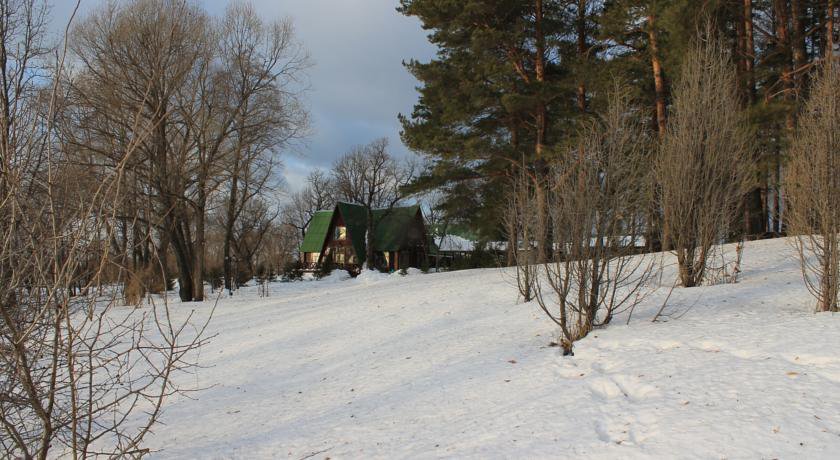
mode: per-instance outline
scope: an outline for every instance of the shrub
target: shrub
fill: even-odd
[[[302,279],[303,273],[303,266],[302,262],[298,260],[294,260],[287,263],[283,270],[283,281],[294,281]]]
[[[315,272],[315,278],[320,279],[328,276],[331,274],[335,267],[334,263],[330,257],[325,257],[323,262],[318,268]]]

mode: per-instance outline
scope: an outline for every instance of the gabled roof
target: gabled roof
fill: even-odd
[[[404,207],[397,207],[390,209],[373,209],[373,218],[376,223],[374,238],[374,251],[380,252],[389,251],[396,251],[405,247],[411,235],[410,228],[419,211],[419,205]],[[367,228],[367,213],[364,206],[341,202],[336,206],[342,216],[349,235],[352,239],[353,246],[359,260],[363,262],[366,256],[365,245],[365,236]]]
[[[365,237],[367,229],[367,212],[364,206],[339,201],[334,211],[319,211],[313,216],[300,249],[303,252],[317,253],[321,251],[328,236],[328,232],[336,210],[341,214],[360,264],[366,259],[365,243]],[[374,239],[374,250],[378,252],[391,251],[397,251],[407,246],[412,238],[423,237],[422,235],[413,235],[412,226],[420,210],[419,205],[404,207],[397,207],[390,209],[373,209],[373,217],[376,224]]]
[[[314,214],[306,231],[305,237],[301,246],[300,251],[310,253],[319,253],[323,247],[334,211],[329,210],[327,211],[319,211]]]

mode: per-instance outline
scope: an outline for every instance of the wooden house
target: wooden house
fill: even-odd
[[[301,249],[301,260],[306,268],[311,270],[328,261],[335,266],[357,274],[366,259],[367,212],[364,206],[341,202],[331,211],[320,211],[315,214],[307,230]],[[421,267],[426,261],[434,245],[429,242],[420,206],[410,206],[387,209],[377,209],[372,212],[375,224],[373,241],[374,249],[374,257],[373,266],[380,269],[395,270],[411,267]]]

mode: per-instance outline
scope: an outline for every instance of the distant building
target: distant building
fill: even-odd
[[[345,269],[357,274],[366,260],[367,213],[364,206],[340,202],[332,211],[320,211],[314,215],[310,223],[301,246],[301,259],[306,269],[313,270],[328,261],[336,267]],[[434,251],[434,245],[428,241],[424,220],[419,206],[389,208],[373,210],[375,225],[373,242],[374,248],[373,267],[391,270],[397,270],[410,267],[420,267],[428,261],[429,254]]]

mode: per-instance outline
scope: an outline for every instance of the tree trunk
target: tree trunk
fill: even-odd
[[[754,69],[755,65],[755,51],[752,0],[744,0],[743,18],[744,42],[744,46],[743,55],[746,86],[746,90],[745,94],[747,103],[751,105],[755,102],[756,94],[756,82]]]
[[[776,36],[782,56],[782,60],[781,79],[783,83],[784,99],[789,99],[793,87],[791,63],[791,47],[788,24],[789,18],[787,4],[785,0],[774,0],[774,9],[776,29]]]
[[[184,226],[189,224],[184,220],[184,216],[179,212],[177,217],[169,217],[169,225],[171,229],[171,242],[175,250],[175,254],[179,272],[179,296],[182,302],[187,302],[193,300],[193,276],[192,263],[193,259],[190,244],[189,234],[185,231]]]
[[[650,55],[655,87],[655,98],[657,125],[658,131],[660,138],[664,135],[666,128],[666,91],[659,50],[658,37],[658,33],[656,27],[656,15],[651,13],[648,17],[648,34],[650,49]]]
[[[835,0],[827,0],[826,23],[826,54],[829,59],[834,59],[834,42],[835,44],[834,36],[835,10],[836,4]]]
[[[580,74],[587,75],[583,64],[587,61],[588,50],[586,39],[586,16],[587,0],[578,0],[577,31],[577,43],[579,60],[582,68]],[[577,89],[577,102],[578,108],[581,113],[585,113],[587,109],[586,86],[585,82],[582,78]]]
[[[753,17],[753,0],[743,0],[743,30],[744,36],[742,42],[744,47],[742,51],[745,89],[744,87],[745,102],[748,108],[755,103],[756,96],[755,61],[755,51]],[[757,186],[745,196],[744,213],[744,234],[755,236],[767,232],[767,220],[766,209],[762,187]],[[756,170],[756,180],[760,185],[762,174]]]
[[[822,298],[819,299],[817,310],[821,312],[834,312],[838,311],[838,284],[837,280],[838,276],[838,263],[840,263],[838,259],[838,251],[840,251],[838,247],[838,239],[836,234],[832,233],[827,235],[823,235],[823,243],[825,247],[825,252],[821,270],[822,271],[821,288]]]
[[[193,301],[204,301],[204,292],[203,279],[205,268],[205,246],[206,196],[204,189],[205,184],[203,180],[198,183],[199,193],[196,220],[193,269]]]
[[[538,84],[539,92],[537,96],[535,153],[536,163],[535,169],[537,178],[537,199],[540,213],[544,222],[542,242],[540,241],[541,247],[539,251],[540,259],[545,261],[549,260],[551,253],[551,231],[549,226],[550,222],[545,194],[542,188],[543,179],[547,176],[547,168],[544,156],[548,125],[544,83],[546,79],[545,68],[545,38],[542,25],[543,19],[543,0],[536,0],[535,15],[535,40],[536,44],[535,57],[535,77]]]
[[[223,254],[224,286],[228,291],[229,295],[232,295],[232,274],[231,243],[233,238],[233,234],[238,190],[238,174],[241,153],[238,148],[235,154],[232,174],[231,179],[231,186],[225,226],[225,233],[223,245]]]
[[[694,259],[695,250],[691,249],[677,249],[678,269],[681,282],[684,288],[689,288],[697,286],[698,282]]]
[[[545,39],[542,26],[543,14],[543,4],[542,0],[536,0],[535,11],[535,40],[536,44],[535,57],[535,77],[538,84],[538,88],[537,101],[535,109],[536,127],[535,152],[537,160],[542,160],[546,138],[547,124],[547,110],[544,98],[545,68]]]
[[[799,92],[802,90],[804,81],[808,74],[803,70],[807,63],[807,56],[805,34],[803,19],[803,15],[802,0],[791,0],[790,6],[791,26],[791,45],[795,74],[796,97],[799,98]]]
[[[782,99],[787,105],[786,109],[784,129],[778,131],[781,137],[791,138],[795,127],[795,116],[794,97],[795,89],[793,71],[792,53],[789,23],[789,14],[787,2],[783,0],[775,0],[773,4],[773,11],[775,19],[775,32],[777,41],[782,54],[782,65],[780,78],[783,92]],[[781,148],[776,152],[775,165],[774,203],[777,216],[778,225],[780,225],[781,191],[780,171],[781,167]]]

